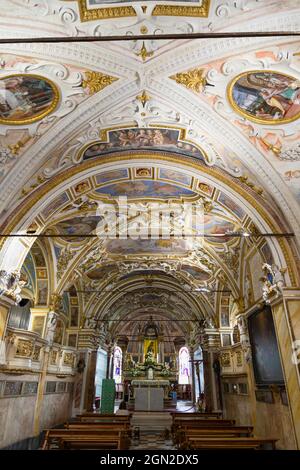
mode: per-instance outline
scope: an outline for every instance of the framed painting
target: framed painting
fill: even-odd
[[[284,384],[284,379],[280,359],[276,335],[271,309],[268,305],[254,312],[248,319],[248,327],[252,352],[253,364],[255,378],[257,386],[263,386],[275,384],[282,385]]]
[[[260,124],[285,124],[297,120],[300,116],[300,79],[278,72],[270,70],[255,70],[244,72],[240,74],[232,80],[228,87],[227,93],[228,99],[233,109],[245,118]]]
[[[27,74],[14,74],[0,77],[0,124],[15,125],[31,124],[43,118],[55,110],[60,100],[60,94],[58,89],[54,83],[48,79],[39,75]]]

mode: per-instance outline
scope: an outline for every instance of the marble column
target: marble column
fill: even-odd
[[[285,379],[286,388],[293,426],[293,430],[297,444],[297,448],[300,449],[300,314],[300,288],[283,288],[282,298],[274,300],[271,305],[281,359],[282,366]]]
[[[42,359],[41,370],[39,378],[36,401],[35,403],[34,418],[33,428],[35,436],[39,435],[40,431],[40,416],[42,404],[44,397],[45,384],[46,380],[50,351],[50,347],[46,346],[44,349]]]

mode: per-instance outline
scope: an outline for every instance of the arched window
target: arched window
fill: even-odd
[[[179,384],[189,384],[190,380],[189,381],[190,375],[190,356],[187,348],[186,347],[182,347],[179,352]]]
[[[122,379],[122,351],[120,347],[116,346],[114,350],[114,354],[113,375],[113,380],[114,378],[116,384],[120,384]]]

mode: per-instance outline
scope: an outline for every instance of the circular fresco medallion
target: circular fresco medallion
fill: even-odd
[[[53,111],[57,107],[59,100],[59,92],[54,83],[44,77],[38,75],[24,74],[15,74],[0,78],[0,124],[15,125],[29,124],[37,121],[43,118]]]
[[[259,70],[243,72],[232,80],[228,87],[228,98],[233,109],[244,117],[255,122],[263,124],[275,124],[292,122],[300,117],[300,80],[288,75],[268,70],[263,71]]]

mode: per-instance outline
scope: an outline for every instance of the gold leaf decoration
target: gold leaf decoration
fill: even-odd
[[[90,71],[86,71],[85,73],[85,77],[82,83],[82,87],[85,88],[89,89],[89,94],[93,94],[98,92],[102,90],[106,87],[111,84],[115,81],[119,79],[118,78],[103,74],[100,72]]]
[[[170,78],[176,81],[176,83],[183,85],[189,89],[190,89],[198,93],[201,92],[207,83],[206,78],[204,75],[204,69],[200,69],[196,68],[198,69],[193,69],[186,72],[178,73],[174,75],[173,74]]]
[[[145,45],[145,42],[143,42],[143,44],[140,50],[136,55],[142,58],[142,59],[144,62],[147,58],[152,57],[154,53],[151,51],[148,52]]]

